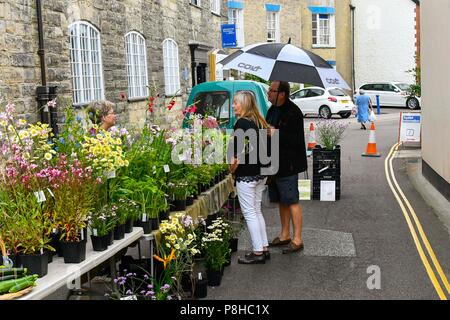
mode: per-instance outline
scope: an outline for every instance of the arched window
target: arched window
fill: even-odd
[[[104,100],[104,94],[102,68],[102,60],[101,51],[100,32],[92,25],[83,21],[79,21],[69,25],[70,43],[70,61],[72,74],[73,96],[74,105],[85,105],[95,100]]]
[[[178,45],[174,40],[170,39],[163,40],[163,52],[164,64],[165,86],[165,95],[173,95],[177,93],[180,89],[179,63],[178,52]]]
[[[144,37],[135,31],[127,33],[125,36],[126,48],[126,60],[128,83],[128,98],[139,98],[148,96],[148,83],[147,68],[146,49],[146,45]]]

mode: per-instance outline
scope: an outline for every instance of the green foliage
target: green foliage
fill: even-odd
[[[254,81],[262,83],[269,85],[271,84],[271,81],[267,81],[257,76],[247,73],[246,72],[244,79],[247,80]]]

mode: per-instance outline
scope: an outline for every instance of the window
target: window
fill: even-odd
[[[230,117],[230,93],[226,91],[214,91],[212,92],[202,92],[196,95],[194,101],[198,101],[197,106],[197,113],[203,115],[207,114],[216,117],[221,125],[228,124]]]
[[[305,98],[307,95],[309,90],[307,89],[303,90],[301,90],[295,93],[294,92],[293,99],[298,99]]]
[[[216,14],[219,15],[220,15],[221,4],[221,0],[210,0],[211,8],[211,12]]]
[[[174,40],[170,39],[166,39],[163,43],[164,72],[165,78],[165,95],[173,95],[177,93],[180,89],[179,65],[178,50],[178,45]]]
[[[146,49],[145,40],[142,35],[136,32],[130,32],[125,35],[126,49],[126,61],[128,84],[128,98],[139,98],[148,96],[148,81],[147,72]]]
[[[335,47],[335,16],[331,14],[312,14],[312,39],[313,47]]]
[[[362,85],[361,89],[366,90],[374,90],[373,86],[372,84],[368,84],[363,86]]]
[[[190,3],[196,6],[199,6],[200,8],[201,4],[201,0],[190,0]]]
[[[346,96],[347,94],[343,91],[340,89],[330,89],[329,91],[330,95],[334,96],[343,97],[341,96]]]
[[[313,97],[322,96],[324,93],[324,91],[319,89],[309,89],[307,94],[306,97]]]
[[[93,101],[104,99],[104,95],[102,71],[102,60],[101,53],[100,32],[88,22],[76,22],[69,26],[70,42],[70,60],[72,76],[73,94],[73,104],[76,106],[85,105]]]
[[[379,91],[383,91],[384,89],[382,88],[384,88],[383,84],[373,84],[372,90]]]
[[[277,12],[268,12],[266,13],[267,17],[267,42],[280,42],[279,13]]]
[[[237,47],[241,47],[245,46],[244,33],[244,26],[243,9],[239,9],[231,8],[233,9],[229,9],[229,24],[235,24],[236,26],[236,33]]]
[[[383,91],[395,92],[396,88],[393,85],[389,84],[384,84],[383,89],[385,90]]]

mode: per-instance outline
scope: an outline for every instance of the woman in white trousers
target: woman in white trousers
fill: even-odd
[[[233,106],[235,114],[238,120],[234,126],[233,143],[233,158],[230,170],[235,177],[238,197],[241,207],[242,213],[246,221],[249,232],[251,237],[253,250],[243,257],[239,257],[238,263],[245,264],[256,264],[265,263],[265,260],[270,259],[265,221],[261,210],[262,200],[262,196],[267,178],[261,174],[261,170],[262,166],[259,160],[259,150],[264,147],[263,140],[260,141],[260,130],[269,128],[268,124],[259,112],[253,93],[248,91],[241,91],[235,95],[233,102]]]

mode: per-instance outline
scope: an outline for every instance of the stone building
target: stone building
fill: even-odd
[[[147,84],[155,83],[159,92],[169,97],[175,94],[179,110],[192,84],[208,80],[208,51],[220,48],[220,26],[227,16],[225,0],[50,0],[43,1],[27,0],[0,0],[0,93],[2,100],[14,102],[19,113],[33,121],[40,120],[36,99],[36,88],[42,86],[57,87],[58,102],[64,100],[80,109],[96,99],[105,99],[115,102],[120,124],[143,125],[148,94]],[[43,50],[39,50],[39,20],[36,16],[41,2]],[[41,63],[39,52],[45,54],[44,68]]]
[[[320,55],[338,70],[350,85],[352,81],[352,46],[351,19],[350,0],[273,0],[269,1],[257,0],[243,0],[239,1],[228,1],[228,8],[229,22],[237,23],[237,47],[259,42],[287,42],[291,38],[291,43]]]

